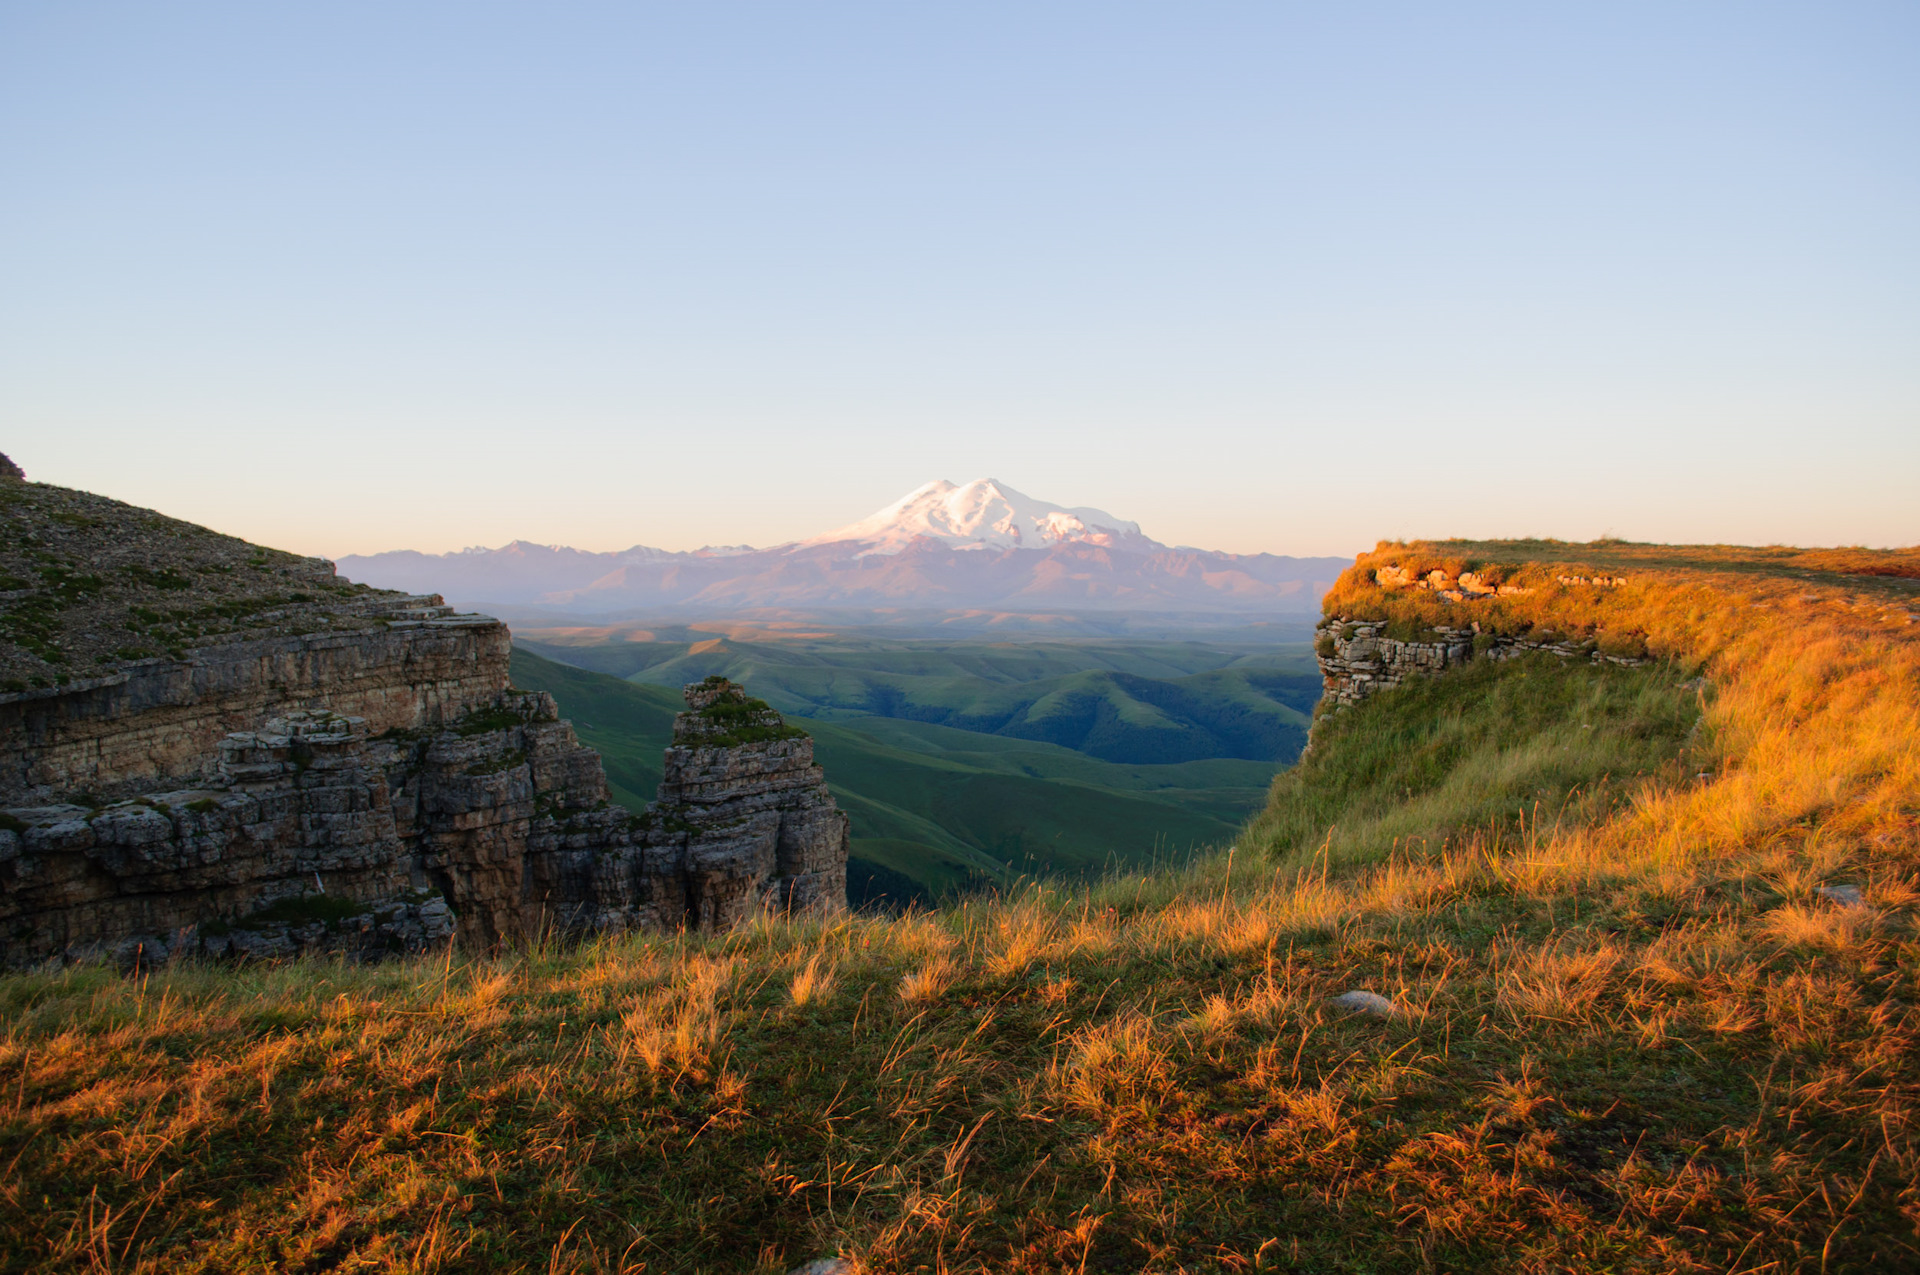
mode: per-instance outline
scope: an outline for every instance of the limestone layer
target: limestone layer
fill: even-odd
[[[290,711],[319,708],[364,719],[373,733],[434,727],[488,701],[506,685],[511,635],[492,617],[456,614],[436,596],[377,595],[351,604],[361,627],[209,646],[181,659],[149,658],[53,687],[0,693],[0,803],[46,802],[63,793],[110,800],[164,785],[189,786],[216,775],[224,737]]]
[[[777,713],[723,679],[715,679],[686,688],[689,710],[676,717],[674,746],[668,749],[657,802],[649,810],[653,836],[673,844],[686,866],[688,916],[699,926],[722,926],[764,904],[788,908],[844,906],[849,838],[848,816],[838,810],[813,757],[813,740],[783,723]]]
[[[315,949],[366,959],[458,938],[474,948],[629,929],[728,927],[762,907],[844,907],[847,827],[812,760],[811,741],[729,683],[690,687],[658,802],[640,815],[610,804],[599,755],[581,745],[549,697],[506,687],[507,633],[495,620],[448,615],[436,599],[407,599],[409,614],[366,630],[200,651],[183,667],[153,668],[0,701],[9,733],[0,737],[11,808],[0,814],[0,966],[103,955],[131,965],[186,956],[277,957]]]
[[[1410,676],[1435,673],[1477,658],[1496,660],[1512,658],[1531,651],[1544,651],[1563,658],[1636,667],[1649,662],[1642,658],[1605,654],[1592,643],[1485,634],[1477,626],[1434,628],[1432,640],[1402,640],[1388,636],[1385,622],[1335,617],[1324,618],[1316,628],[1316,649],[1324,683],[1324,697],[1329,706],[1340,707],[1359,702],[1375,692],[1401,684]]]
[[[476,948],[627,928],[727,927],[762,906],[844,907],[848,834],[801,732],[721,678],[689,688],[658,803],[639,815],[610,804],[600,757],[580,744],[549,698],[509,687],[510,632],[493,617],[455,614],[438,595],[400,595],[339,579],[331,562],[285,554],[85,492],[31,483],[0,456],[0,966],[106,954],[133,965],[185,955],[270,957],[317,949],[364,958],[457,938]]]

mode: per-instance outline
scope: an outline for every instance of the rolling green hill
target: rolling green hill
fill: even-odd
[[[931,897],[976,881],[1022,874],[1087,874],[1114,865],[1180,860],[1195,848],[1227,843],[1262,801],[1277,765],[1270,761],[1215,759],[1171,764],[1118,764],[1048,743],[966,731],[923,722],[868,717],[804,722],[837,801],[851,818],[853,839],[852,891],[857,902],[877,893]],[[574,668],[516,647],[511,671],[517,687],[551,693],[584,742],[601,753],[614,800],[637,810],[652,798],[660,777],[660,758],[681,700],[677,691]]]
[[[1219,758],[1286,762],[1299,754],[1321,682],[1306,645],[1218,645],[1196,642],[885,642],[838,635],[814,639],[630,641],[561,645],[521,639],[521,646],[558,660],[641,684],[675,687],[718,673],[743,684],[785,713],[826,720],[886,717],[1063,746],[1103,760],[1122,763],[1165,764]]]

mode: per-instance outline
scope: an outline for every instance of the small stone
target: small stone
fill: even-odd
[[[1862,907],[1866,905],[1860,887],[1850,884],[1838,884],[1819,887],[1817,893],[1822,897],[1843,907]]]
[[[787,1275],[855,1275],[856,1267],[852,1262],[843,1258],[835,1257],[815,1260],[790,1271]]]
[[[1369,1013],[1384,1017],[1397,1016],[1398,1010],[1391,1000],[1374,992],[1354,989],[1333,998],[1333,1004],[1349,1011]]]

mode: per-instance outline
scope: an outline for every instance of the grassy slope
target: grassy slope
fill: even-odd
[[[892,643],[836,641],[741,642],[729,639],[698,643],[634,642],[531,648],[555,659],[641,683],[675,687],[717,672],[748,686],[780,710],[820,719],[884,716],[1060,745],[1120,763],[1171,763],[1218,757],[1291,761],[1301,746],[1320,684],[1305,648],[1212,646],[1200,643]]]
[[[1644,669],[1574,663],[1541,653],[1503,666],[1484,661],[1443,678],[1418,679],[1325,717],[1318,727],[1315,749],[1276,780],[1267,809],[1255,820],[1244,842],[1289,865],[1326,855],[1339,864],[1384,857],[1399,848],[1425,851],[1424,841],[1540,835],[1549,824],[1590,822],[1632,796],[1651,776],[1672,785],[1691,773],[1682,761],[1699,719],[1700,690],[1670,664]]]
[[[1430,838],[1424,850],[1291,871],[1254,852],[1082,890],[1031,890],[924,918],[768,921],[722,936],[637,936],[574,952],[382,966],[167,971],[137,982],[86,968],[0,979],[0,1262],[14,1269],[770,1271],[841,1251],[873,1271],[1887,1271],[1920,1265],[1920,1068],[1916,1067],[1920,787],[1920,608],[1900,580],[1816,579],[1743,561],[1662,566],[1649,550],[1606,615],[1713,681],[1702,729],[1717,762],[1710,784],[1650,775],[1630,800],[1514,842]],[[1392,998],[1393,1019],[1343,1013],[1328,998],[1358,986]],[[1365,774],[1366,739],[1355,734],[1327,751],[1331,774]],[[1555,624],[1581,623],[1583,598],[1533,599]],[[1865,905],[1842,908],[1814,892],[1827,881],[1858,884]],[[1578,562],[1583,545],[1532,549]],[[1372,602],[1356,578],[1341,605]]]
[[[280,636],[367,627],[365,605],[402,596],[336,579],[328,563],[263,547],[91,493],[39,483],[0,479],[0,692],[16,692],[109,674],[130,661],[163,657],[180,660],[197,648]]]
[[[1182,858],[1195,847],[1231,841],[1274,769],[1270,763],[1224,760],[1158,766],[1109,764],[1059,747],[906,721],[853,719],[805,723],[836,799],[852,816],[855,858],[918,883],[929,895],[1010,873],[1097,872],[1111,864],[1130,865]],[[616,801],[638,809],[658,786],[661,749],[669,742],[678,693],[558,664],[516,649],[512,670],[516,685],[553,694],[585,743],[601,752]]]
[[[848,725],[869,738],[901,752],[951,760],[983,770],[1077,783],[1121,791],[1142,793],[1235,823],[1262,804],[1275,768],[1271,763],[1227,758],[1200,760],[1183,763],[1131,765],[1101,761],[1059,746],[983,735],[975,732],[923,723],[882,718],[853,719]]]

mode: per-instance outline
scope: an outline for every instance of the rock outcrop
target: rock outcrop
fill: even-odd
[[[1384,623],[1348,620],[1344,617],[1328,617],[1316,627],[1316,652],[1324,681],[1323,702],[1336,707],[1355,703],[1376,691],[1401,684],[1409,675],[1436,672],[1472,658],[1472,630],[1436,633],[1437,641],[1408,641],[1387,637]]]
[[[685,864],[689,922],[705,927],[723,926],[765,904],[789,908],[843,905],[850,840],[848,817],[837,809],[813,756],[812,740],[724,678],[715,677],[685,688],[689,710],[677,715],[657,802],[648,809],[656,838],[669,837]]]
[[[173,658],[143,658],[35,689],[0,691],[0,801],[15,804],[80,793],[98,801],[126,797],[164,785],[183,787],[215,779],[228,732],[253,728],[293,711],[316,707],[363,720],[369,733],[430,728],[454,721],[492,700],[506,685],[511,642],[507,628],[492,617],[454,614],[437,596],[375,595],[351,598],[331,610],[329,630],[212,643]]]
[[[0,966],[95,955],[155,964],[182,954],[267,957],[321,949],[364,959],[457,938],[478,949],[552,935],[731,924],[761,907],[844,907],[848,837],[804,734],[727,682],[690,686],[657,804],[639,815],[610,804],[599,756],[579,743],[550,698],[508,686],[509,631],[492,617],[454,614],[438,597],[389,594],[334,580],[327,563],[281,555],[91,496],[18,483],[24,497],[0,506],[8,547],[50,545],[34,562],[93,559],[78,587],[63,565],[0,597],[0,664],[28,676],[0,696]],[[191,648],[118,660],[99,654],[104,622],[162,631]],[[163,609],[176,593],[205,586],[201,599]],[[116,619],[103,594],[134,615]]]
[[[1477,623],[1464,627],[1436,627],[1413,639],[1399,639],[1389,636],[1386,622],[1337,616],[1323,619],[1316,629],[1316,650],[1324,684],[1324,701],[1333,708],[1353,704],[1378,691],[1402,684],[1410,676],[1439,672],[1477,658],[1502,660],[1538,650],[1563,658],[1636,666],[1649,662],[1645,658],[1606,653],[1594,641],[1574,641],[1555,636],[1499,635],[1481,632]]]
[[[1475,623],[1465,628],[1434,628],[1416,639],[1388,638],[1383,620],[1351,620],[1345,616],[1327,616],[1313,631],[1313,644],[1327,687],[1324,700],[1334,707],[1354,705],[1369,695],[1400,684],[1412,676],[1453,668],[1473,659],[1500,661],[1538,650],[1566,659],[1632,666],[1648,662],[1633,655],[1608,655],[1595,641],[1482,634]]]

